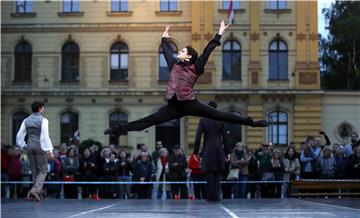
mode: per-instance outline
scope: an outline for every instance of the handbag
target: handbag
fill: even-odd
[[[74,182],[75,180],[75,179],[74,175],[65,175],[63,179],[64,181],[69,182]]]
[[[241,169],[237,168],[232,168],[230,165],[229,170],[229,172],[227,178],[227,180],[235,180],[239,179],[239,170]]]

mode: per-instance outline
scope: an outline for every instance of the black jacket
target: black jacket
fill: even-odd
[[[202,134],[204,134],[204,142],[201,155],[202,159],[202,170],[215,172],[217,171],[221,171],[225,170],[225,154],[222,141],[223,137],[223,123],[219,122],[220,121],[213,120],[206,118],[202,118],[199,122],[197,130],[196,135],[194,146],[194,154],[198,154],[199,152],[200,143]]]
[[[185,155],[179,155],[171,154],[169,157],[168,163],[169,167],[169,172],[167,178],[168,180],[173,181],[181,181],[186,180],[187,174],[186,176],[187,161]],[[176,167],[175,165],[174,167],[174,163],[177,163]]]
[[[99,167],[95,160],[91,157],[87,158],[84,157],[80,159],[80,171],[81,175],[84,180],[93,180],[98,178],[99,172]],[[95,166],[92,166],[93,165]]]
[[[153,170],[153,166],[150,160],[144,162],[140,160],[135,160],[134,168],[135,180],[140,180],[140,178],[144,177],[145,179],[145,181],[150,181],[152,174]]]

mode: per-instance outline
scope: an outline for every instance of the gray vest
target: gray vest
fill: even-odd
[[[25,125],[27,133],[28,139],[27,145],[30,147],[33,147],[40,146],[40,141],[41,129],[43,118],[41,113],[34,113],[27,118],[26,117]]]

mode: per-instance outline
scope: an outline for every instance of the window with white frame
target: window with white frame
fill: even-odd
[[[288,49],[286,43],[280,40],[275,40],[270,43],[269,50],[269,65],[268,63],[269,69],[269,80],[287,80],[288,78]]]
[[[241,47],[240,43],[234,40],[225,41],[222,52],[223,68],[223,80],[241,80]]]
[[[286,112],[280,111],[273,111],[268,114],[268,121],[269,125],[268,132],[268,137],[271,143],[275,145],[284,146],[288,145],[288,115]]]
[[[124,12],[128,11],[128,0],[112,0],[111,3],[111,11],[114,12]]]
[[[177,11],[177,0],[160,0],[160,11],[164,12],[173,11]]]
[[[268,9],[278,10],[283,9],[287,9],[287,1],[285,0],[269,0],[268,3]]]
[[[63,12],[71,13],[75,13],[80,12],[80,0],[64,0],[63,3]]]
[[[22,0],[16,0],[16,13],[31,13],[32,11],[32,2],[33,4],[32,0],[20,1]]]
[[[125,43],[121,42],[117,42],[112,45],[110,53],[110,80],[113,81],[128,80],[128,60],[129,52],[128,47]]]

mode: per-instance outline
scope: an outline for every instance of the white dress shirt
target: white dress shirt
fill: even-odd
[[[49,121],[45,118],[44,117],[41,126],[41,130],[40,141],[41,149],[46,152],[48,151],[52,152],[53,148],[52,142],[51,141],[49,137],[48,122]],[[27,133],[26,130],[25,124],[26,118],[22,123],[20,128],[17,134],[16,141],[17,145],[22,149],[27,146],[24,140]]]

